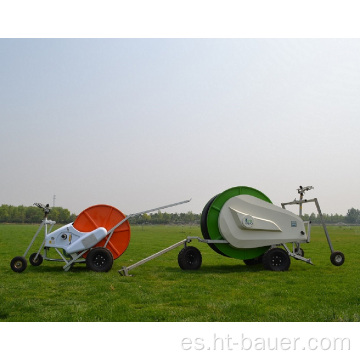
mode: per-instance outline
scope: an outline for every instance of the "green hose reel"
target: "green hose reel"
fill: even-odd
[[[250,187],[238,186],[229,189],[215,196],[207,202],[203,210],[201,218],[201,228],[202,234],[205,239],[216,240],[222,240],[224,239],[219,230],[218,221],[220,212],[226,201],[235,196],[242,195],[250,195],[270,203],[272,203],[268,197],[260,191]],[[217,253],[227,257],[243,260],[253,259],[257,258],[266,252],[271,247],[267,246],[247,249],[242,249],[236,248],[229,244],[217,243],[209,243],[209,246]]]

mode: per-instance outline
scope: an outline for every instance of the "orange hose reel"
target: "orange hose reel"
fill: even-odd
[[[125,219],[125,215],[120,211],[114,207],[107,205],[101,205],[92,206],[82,211],[77,217],[73,225],[76,230],[83,232],[89,232],[103,226],[108,232],[116,225]],[[115,229],[106,247],[112,254],[114,259],[116,259],[123,254],[129,245],[131,233],[128,220],[127,220]],[[95,246],[97,247],[103,247],[111,234],[109,234]],[[82,256],[86,259],[87,252]]]

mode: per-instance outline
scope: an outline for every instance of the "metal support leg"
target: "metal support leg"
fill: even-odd
[[[295,253],[290,251],[286,244],[281,244],[284,248],[288,254],[290,256],[298,260],[300,260],[310,264],[313,265],[313,264],[310,258],[306,258]]]
[[[65,268],[68,264],[69,262],[67,260],[61,253],[58,249],[59,248],[54,248],[57,253],[59,254],[62,259],[66,264],[63,268],[65,269]],[[64,270],[66,271],[69,269]]]
[[[43,227],[45,223],[45,220],[43,220],[37,231],[31,241],[23,256],[24,257],[26,257],[35,240]]]
[[[302,207],[303,203],[311,202],[315,203],[317,209],[318,215],[320,219],[331,253],[330,259],[333,265],[340,266],[344,263],[345,259],[343,252],[335,251],[334,249],[324,220],[322,214],[319,203],[317,198],[309,199],[310,200],[303,199],[303,195],[305,191],[312,189],[314,187],[306,187],[304,188],[300,186],[298,192],[300,195],[300,200],[295,200],[291,202],[281,204],[285,210],[285,205],[299,205],[299,215],[302,216]],[[310,240],[310,230],[309,232],[308,239],[308,243]],[[309,223],[309,231],[310,229],[310,221]]]
[[[41,245],[37,253],[36,254],[35,258],[34,259],[35,263],[42,249],[45,244],[45,238]]]
[[[129,271],[145,263],[162,255],[182,245],[185,245],[192,240],[189,238],[187,238],[173,245],[154,254],[132,265],[128,267],[123,267],[122,269],[118,270],[119,274],[123,276],[130,276]]]
[[[69,270],[72,264],[76,262],[77,258],[78,259],[89,250],[87,249],[74,256],[71,253],[71,255],[73,258],[69,261],[67,261],[60,253],[60,255],[66,263],[63,267],[64,270],[67,271]]]
[[[327,228],[322,216],[322,214],[317,198],[314,199],[314,201],[319,215],[325,234],[332,254],[334,251],[334,249],[331,242],[329,234],[327,230]]]

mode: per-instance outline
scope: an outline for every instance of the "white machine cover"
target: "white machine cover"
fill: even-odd
[[[222,206],[220,213],[218,222],[220,233],[229,243],[236,248],[253,248],[290,242],[307,242],[307,237],[304,222],[300,217],[287,210],[249,195],[240,195],[231,198]]]

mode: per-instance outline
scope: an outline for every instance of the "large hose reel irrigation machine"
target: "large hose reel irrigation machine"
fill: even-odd
[[[300,198],[290,202],[282,203],[280,207],[274,205],[268,197],[260,191],[250,187],[238,186],[229,189],[211,198],[205,206],[201,216],[201,230],[203,238],[190,236],[179,242],[128,267],[124,267],[118,272],[122,275],[129,276],[129,271],[177,247],[183,247],[178,256],[178,262],[181,269],[186,270],[196,270],[200,268],[202,263],[202,257],[200,251],[195,247],[187,245],[192,241],[196,240],[206,243],[217,253],[223,256],[243,260],[246,265],[263,264],[265,269],[275,271],[284,271],[289,269],[291,257],[312,264],[311,259],[304,257],[304,251],[299,245],[310,242],[311,221],[302,221],[302,206],[306,203],[314,202],[316,206],[331,252],[330,259],[332,264],[336,266],[342,265],[345,259],[344,254],[334,249],[322,215],[318,199],[304,199],[304,193],[314,187],[299,187],[298,191]],[[299,216],[284,208],[288,205],[299,205]]]
[[[302,204],[314,202],[331,252],[330,260],[333,265],[340,266],[345,262],[344,253],[334,250],[317,198],[304,199],[305,192],[314,188],[310,186],[297,189],[300,198],[290,202],[282,203],[281,207],[274,205],[266,195],[252,187],[238,186],[229,189],[211,198],[204,207],[201,217],[201,230],[203,237],[190,236],[132,265],[122,267],[118,272],[124,276],[129,276],[131,270],[176,248],[182,247],[178,257],[178,264],[182,270],[198,270],[202,263],[202,255],[196,247],[188,245],[195,240],[208,244],[218,255],[243,260],[246,265],[252,265],[262,263],[265,269],[275,271],[288,271],[291,257],[311,264],[311,259],[305,257],[301,244],[310,242],[311,222],[302,220]],[[126,216],[116,209],[107,205],[97,205],[84,210],[76,219],[74,223],[66,225],[52,232],[47,233],[47,224],[53,226],[54,222],[47,219],[48,208],[41,205],[45,212],[45,218],[30,244],[24,255],[16,257],[11,261],[11,268],[16,272],[22,272],[26,267],[26,256],[41,228],[45,225],[45,238],[39,250],[30,256],[30,263],[37,267],[44,260],[65,261],[64,270],[69,270],[74,263],[85,262],[88,268],[94,271],[109,271],[113,264],[113,260],[119,257],[126,249],[130,240],[130,226],[128,220],[131,217],[185,203],[191,200],[181,202]],[[289,205],[299,205],[299,216],[284,208]],[[48,258],[47,253],[53,247],[61,259]],[[43,249],[44,255],[40,255]]]

